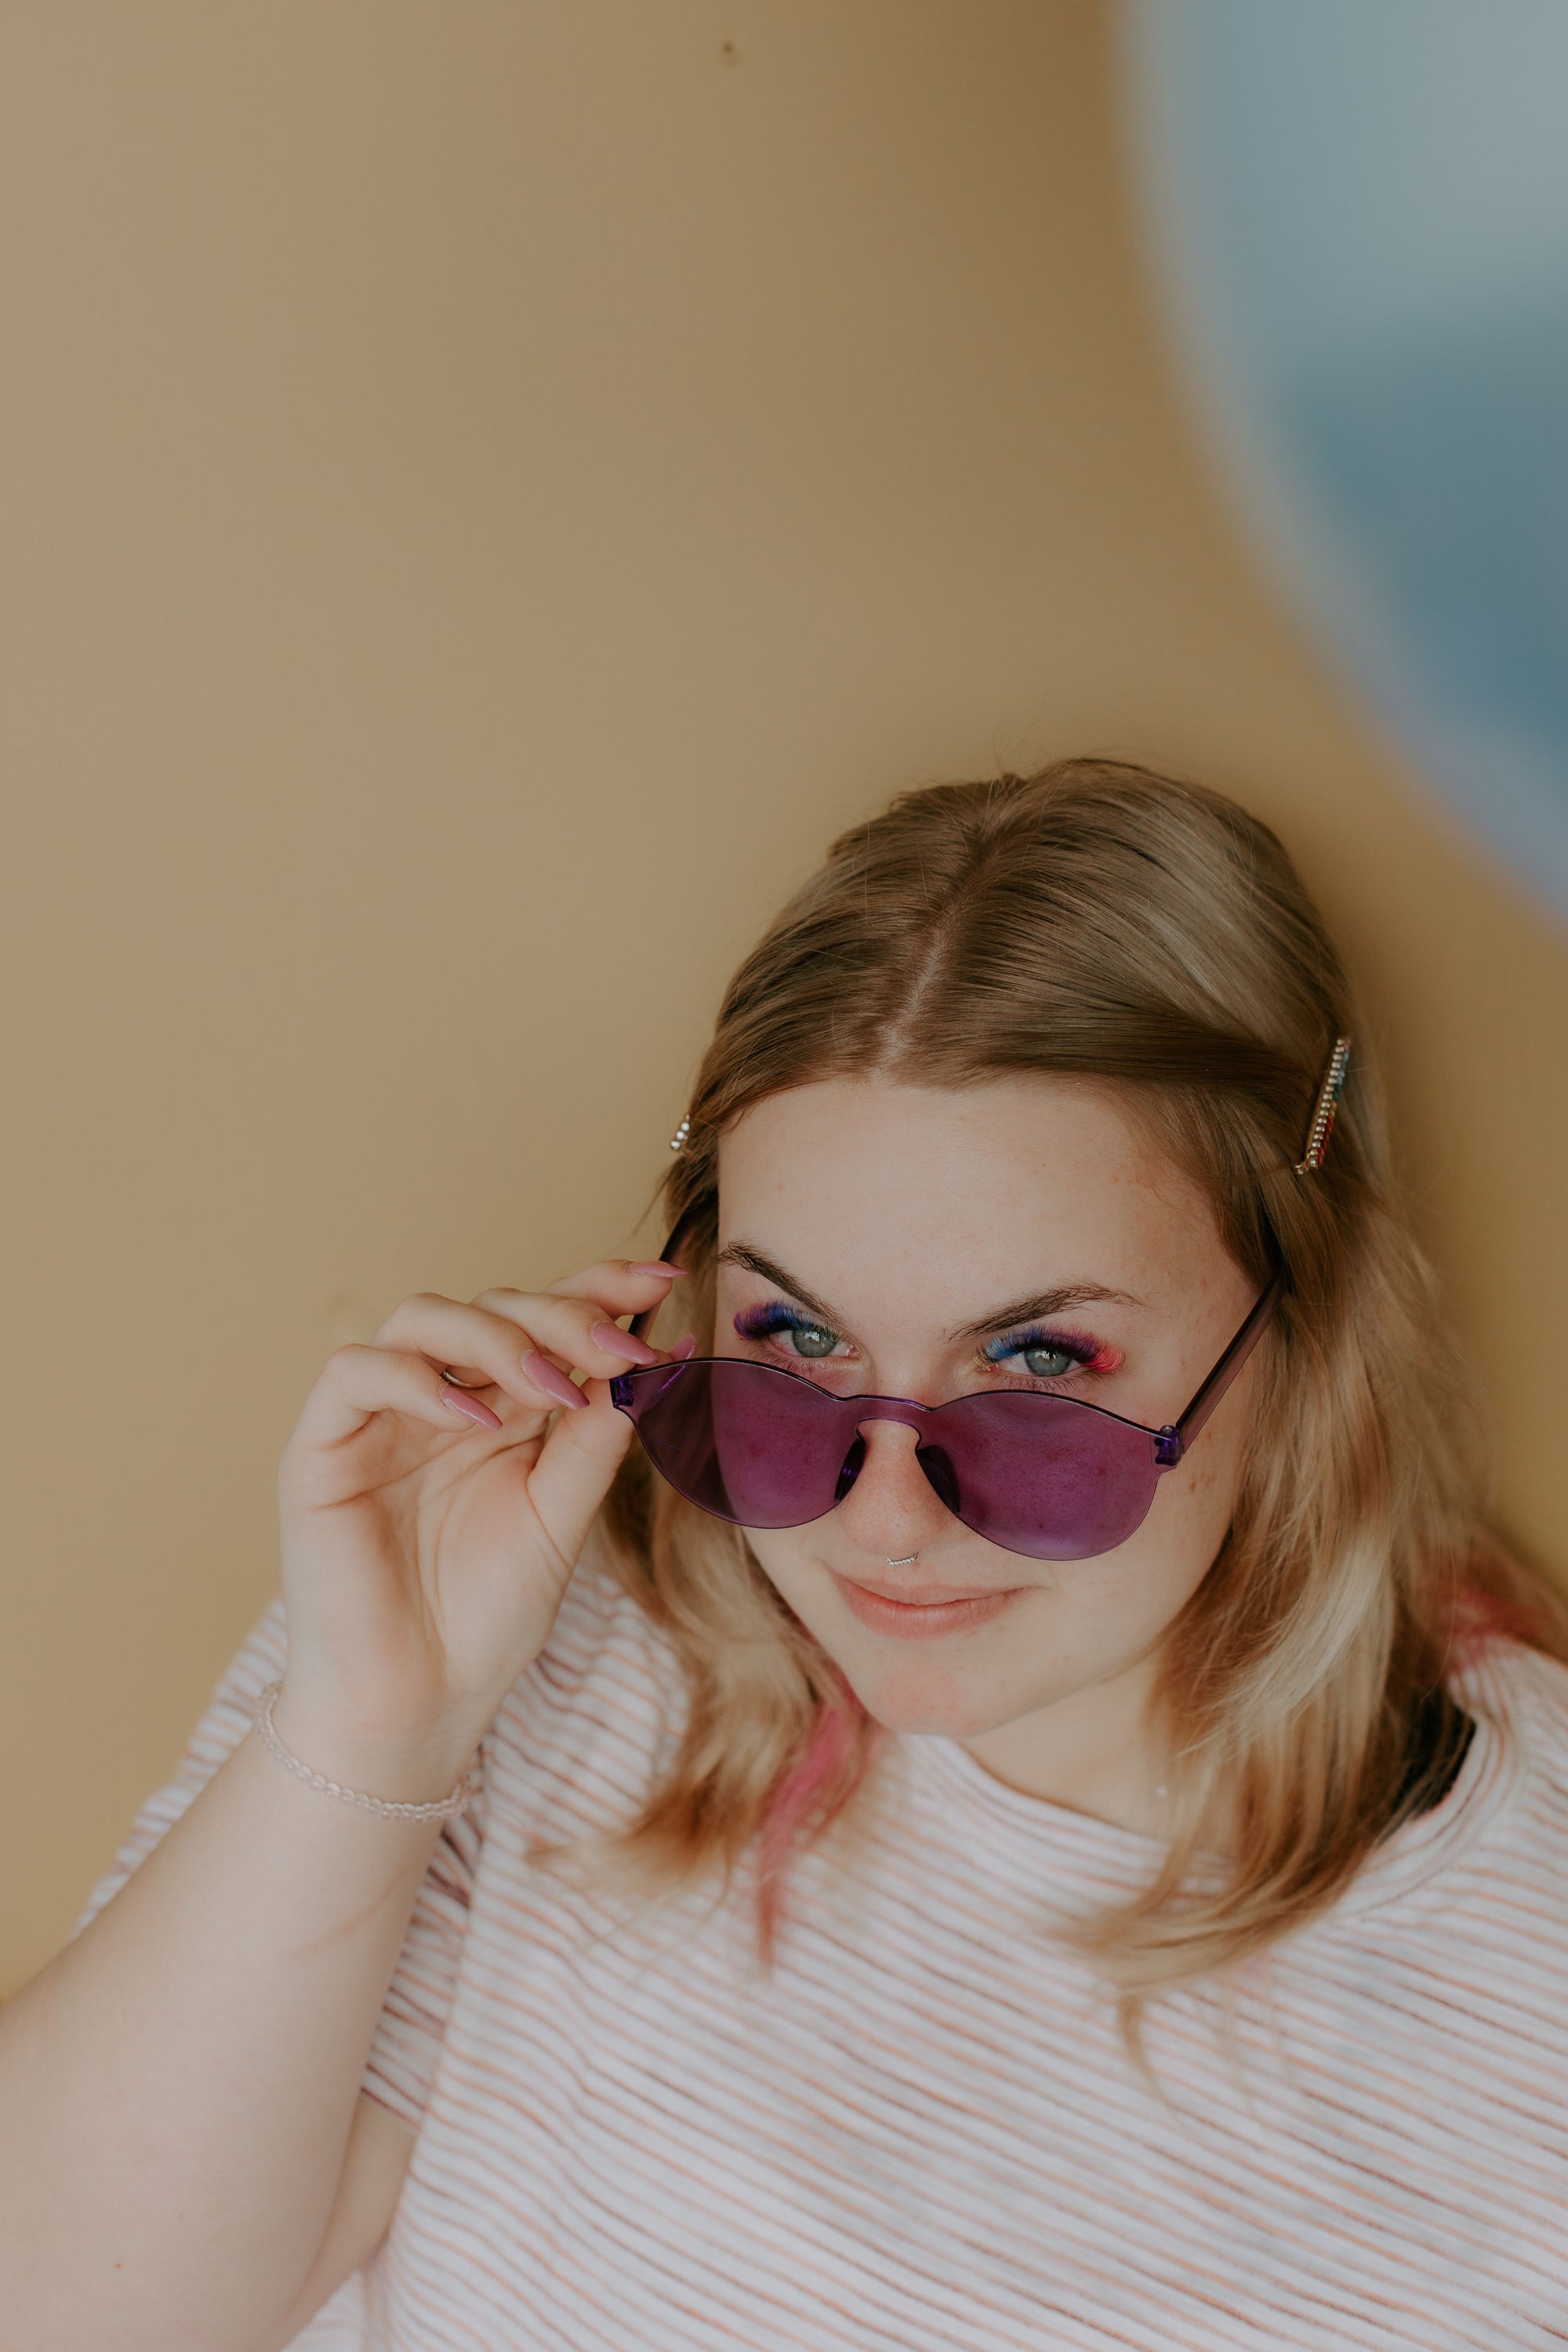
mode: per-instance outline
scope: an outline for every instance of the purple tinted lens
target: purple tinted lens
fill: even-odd
[[[698,1360],[632,1373],[615,1384],[615,1401],[628,1412],[652,1461],[672,1486],[700,1507],[734,1523],[765,1528],[804,1524],[826,1514],[837,1501],[840,1470],[856,1440],[858,1417],[847,1401],[829,1396],[798,1378],[736,1360]]]
[[[916,1429],[918,1459],[936,1495],[973,1530],[1005,1549],[1040,1559],[1091,1557],[1123,1542],[1146,1516],[1160,1475],[1152,1433],[1076,1401],[1038,1392],[1005,1391],[963,1397],[934,1409],[890,1398],[836,1396],[774,1368],[727,1360],[701,1360],[632,1372],[613,1383],[614,1401],[633,1419],[648,1456],[672,1486],[704,1510],[743,1526],[768,1528],[806,1524],[831,1510],[852,1484],[864,1451],[858,1431],[873,1419],[891,1419]]]
[[[931,1444],[940,1445],[958,1492],[948,1507],[967,1525],[1004,1549],[1041,1559],[1068,1559],[1097,1556],[1125,1541],[1148,1514],[1160,1474],[1152,1433],[1074,1399],[1016,1390],[958,1398],[931,1413]]]

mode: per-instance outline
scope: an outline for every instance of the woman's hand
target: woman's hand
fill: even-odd
[[[441,1795],[485,1731],[508,1689],[544,1645],[587,1532],[631,1437],[631,1423],[608,1402],[608,1377],[664,1357],[615,1328],[614,1318],[659,1304],[675,1269],[613,1261],[552,1285],[542,1294],[489,1290],[467,1305],[427,1294],[405,1299],[368,1345],[342,1347],[329,1360],[282,1454],[279,1486],[289,1664],[274,1717],[282,1738],[318,1769],[392,1798]],[[564,1377],[569,1368],[590,1375],[583,1391]],[[443,1367],[459,1375],[462,1390],[441,1381]]]

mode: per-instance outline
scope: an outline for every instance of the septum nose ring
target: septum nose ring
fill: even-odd
[[[913,1564],[919,1558],[918,1551],[904,1559],[895,1559],[884,1556],[886,1565],[900,1567]]]

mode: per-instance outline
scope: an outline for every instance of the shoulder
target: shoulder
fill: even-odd
[[[1549,1873],[1555,1885],[1568,1885],[1568,1665],[1517,1642],[1499,1637],[1479,1646],[1452,1680],[1456,1694],[1483,1728],[1491,1752],[1490,1773],[1498,1800],[1485,1843],[1495,1853],[1504,1848]]]
[[[544,1650],[510,1691],[486,1741],[486,1784],[502,1810],[524,1804],[537,1834],[575,1837],[624,1825],[638,1811],[680,1737],[687,1713],[686,1681],[673,1646],[618,1578],[605,1537],[596,1528],[585,1547]]]
[[[287,1660],[287,1635],[283,1600],[280,1594],[272,1600],[229,1660],[188,1740],[170,1780],[146,1796],[110,1865],[93,1887],[72,1928],[72,1938],[81,1933],[181,1818],[250,1730],[258,1700],[267,1685],[283,1675]]]
[[[1426,1978],[1436,1969],[1466,2008],[1490,2014],[1500,2003],[1556,2017],[1561,2008],[1561,1973],[1568,1945],[1568,1668],[1508,1637],[1493,1636],[1468,1650],[1447,1676],[1448,1687],[1474,1721],[1475,1733],[1455,1785],[1436,1807],[1404,1823],[1373,1854],[1322,1922],[1322,1932],[1342,1956],[1346,1935],[1363,1954],[1384,1942]]]
[[[1471,1712],[1500,1726],[1543,1765],[1568,1759],[1568,1665],[1512,1638],[1496,1634],[1473,1647],[1451,1677],[1451,1686]]]

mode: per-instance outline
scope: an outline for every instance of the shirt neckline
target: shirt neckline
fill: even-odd
[[[1345,1916],[1401,1898],[1459,1860],[1511,1802],[1527,1767],[1517,1675],[1508,1669],[1520,1655],[1517,1644],[1498,1642],[1448,1678],[1447,1684],[1476,1726],[1466,1757],[1450,1790],[1439,1804],[1397,1829],[1372,1853],[1325,1916]],[[1165,1841],[1014,1789],[993,1776],[956,1738],[935,1734],[911,1736],[903,1743],[918,1779],[926,1771],[965,1806],[977,1809],[1005,1839],[1059,1869],[1076,1863],[1101,1882],[1107,1874],[1130,1879],[1152,1876],[1166,1852]]]

